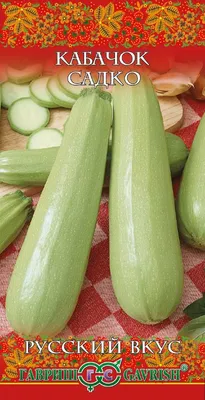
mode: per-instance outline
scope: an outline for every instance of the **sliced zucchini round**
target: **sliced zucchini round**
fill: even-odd
[[[83,88],[83,86],[74,86],[69,83],[67,77],[68,79],[68,71],[63,70],[58,76],[58,80],[60,84],[60,86],[64,93],[73,98],[76,99],[78,98]]]
[[[46,126],[49,122],[50,116],[49,110],[41,106],[36,103],[30,98],[23,98],[15,101],[10,107],[8,113],[8,120],[12,129],[24,135],[30,135],[34,131],[41,128]]]
[[[71,97],[66,93],[62,90],[59,82],[56,76],[52,76],[48,81],[47,87],[55,103],[62,107],[67,108],[72,108],[75,102],[75,99]]]
[[[44,107],[52,108],[56,108],[59,106],[54,102],[53,98],[47,88],[47,84],[49,79],[50,79],[50,76],[45,76],[39,78],[35,80],[30,83],[30,93],[31,97],[35,102]]]
[[[29,85],[27,84],[18,85],[14,83],[7,81],[3,83],[2,83],[1,87],[2,101],[2,107],[7,108],[9,108],[13,102],[17,100],[22,98],[29,97],[30,95]]]
[[[62,139],[63,137],[62,132],[57,129],[53,128],[43,128],[45,129],[40,129],[32,133],[28,139],[27,144],[27,149],[38,149],[54,147],[58,147],[61,145]]]

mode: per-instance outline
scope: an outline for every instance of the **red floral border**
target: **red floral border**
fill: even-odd
[[[140,338],[125,338],[121,340],[121,353],[117,354],[115,351],[111,354],[102,354],[98,351],[94,354],[64,354],[59,343],[52,345],[52,350],[60,354],[52,354],[48,352],[47,348],[44,348],[42,354],[38,354],[36,347],[31,349],[29,354],[25,354],[25,344],[24,340],[16,334],[12,334],[0,340],[0,383],[7,383],[19,382],[19,368],[31,369],[35,372],[35,368],[74,368],[78,369],[84,363],[90,361],[100,363],[107,361],[115,361],[122,358],[121,370],[122,372],[128,368],[139,369],[166,369],[179,368],[182,370],[180,383],[204,382],[205,376],[205,343],[192,340],[183,340],[179,345],[175,344],[176,348],[175,351],[179,351],[179,354],[173,354],[169,352],[167,346],[164,347],[161,355],[157,353],[157,348],[155,343],[149,345],[154,354],[130,354],[130,340],[136,340],[140,342]],[[89,353],[91,350],[91,339],[87,339],[87,343],[83,345]],[[106,346],[108,339],[102,338],[95,338],[96,346],[101,340],[105,340],[105,353],[107,349]],[[66,348],[67,351],[75,351],[75,347],[70,342]],[[69,336],[67,339],[54,339],[61,342],[76,340]],[[46,340],[49,342],[53,340],[51,338]],[[37,338],[40,343],[42,339]]]
[[[205,5],[191,0],[173,1],[166,1],[159,0],[155,2],[143,0],[136,1],[132,0],[127,1],[109,2],[105,5],[101,5],[97,2],[88,1],[84,3],[80,2],[44,2],[40,3],[34,2],[26,2],[20,1],[0,3],[0,13],[2,20],[0,24],[0,45],[4,47],[34,47],[43,48],[57,46],[66,46],[70,47],[81,46],[91,47],[107,45],[111,50],[121,47],[127,49],[135,47],[155,47],[156,45],[185,47],[190,46],[205,46]]]

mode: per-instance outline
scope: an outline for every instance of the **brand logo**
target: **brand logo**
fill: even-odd
[[[121,378],[121,372],[120,365],[121,367],[122,358],[114,362],[109,361],[99,364],[95,362],[89,362],[85,363],[79,368],[78,373],[78,378],[81,384],[87,387],[88,392],[92,392],[96,386],[100,385],[106,387],[111,387],[116,385],[120,382]]]

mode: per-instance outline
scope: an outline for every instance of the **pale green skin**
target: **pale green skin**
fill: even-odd
[[[201,120],[195,136],[187,162],[184,170],[179,192],[177,203],[177,211],[179,231],[185,241],[194,247],[205,250],[205,157],[204,153],[205,145],[205,114]]]
[[[110,189],[110,264],[113,287],[118,301],[123,310],[131,317],[145,324],[155,324],[167,318],[176,308],[179,304],[181,299],[183,286],[183,268],[176,219],[173,194],[166,142],[166,137],[164,133],[162,118],[157,99],[151,83],[145,78],[136,86],[115,87],[113,94],[114,102],[114,118],[112,162]]]
[[[58,148],[45,148],[47,149],[16,150],[12,150],[0,152],[0,182],[9,184],[13,185],[28,186],[39,186],[44,185],[47,180],[53,165],[57,156]]]
[[[0,182],[14,185],[29,186],[37,186],[44,185],[46,182],[52,167],[56,158],[57,152],[59,148],[53,147],[54,148],[23,150],[12,150],[0,152]],[[175,176],[180,173],[186,161],[188,151],[183,141],[175,135],[171,133],[166,133],[167,144],[169,157],[170,167],[172,176]],[[111,145],[109,145],[107,159],[106,176],[110,176]]]
[[[103,183],[109,134],[112,116],[110,101],[104,99],[99,96],[98,91],[91,90],[89,94],[87,92],[77,100],[65,125],[64,139],[58,153],[57,157],[42,194],[17,261],[10,283],[7,295],[6,304],[7,317],[13,329],[21,334],[34,336],[38,335],[53,336],[62,330],[73,313],[77,302],[84,278],[97,217]]]
[[[168,155],[171,173],[172,177],[175,177],[180,174],[184,167],[189,153],[189,151],[182,139],[178,136],[174,134],[167,132],[166,133],[166,139],[167,143]]]
[[[13,242],[20,232],[28,219],[32,216],[32,199],[28,197],[24,196],[24,195],[19,189],[17,192],[11,193],[0,198],[0,254]]]

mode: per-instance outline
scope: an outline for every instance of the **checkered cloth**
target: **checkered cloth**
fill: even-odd
[[[184,294],[180,305],[176,311],[167,319],[161,323],[152,326],[142,324],[134,320],[125,314],[120,307],[115,297],[112,287],[109,269],[109,246],[108,237],[109,233],[108,218],[108,189],[104,189],[103,193],[94,237],[86,276],[76,309],[69,323],[60,336],[64,337],[71,336],[83,337],[94,336],[101,336],[108,337],[111,335],[122,337],[126,335],[148,338],[152,336],[174,338],[181,327],[189,320],[183,313],[183,309],[192,302],[201,297],[201,293],[205,290],[205,279],[204,275],[205,257],[205,253],[189,247],[182,243],[181,245],[185,275],[184,284]],[[13,331],[6,319],[5,312],[5,297],[10,277],[27,230],[26,226],[23,231],[14,243],[9,246],[0,256],[0,336],[4,336]],[[184,112],[184,123],[181,129],[177,133],[184,141],[189,148],[190,148],[201,117],[205,109],[205,103],[193,101],[190,97],[184,96],[181,100],[183,104]],[[174,186],[175,195],[179,185],[179,179],[175,179]],[[33,202],[37,202],[38,198],[36,197]]]

